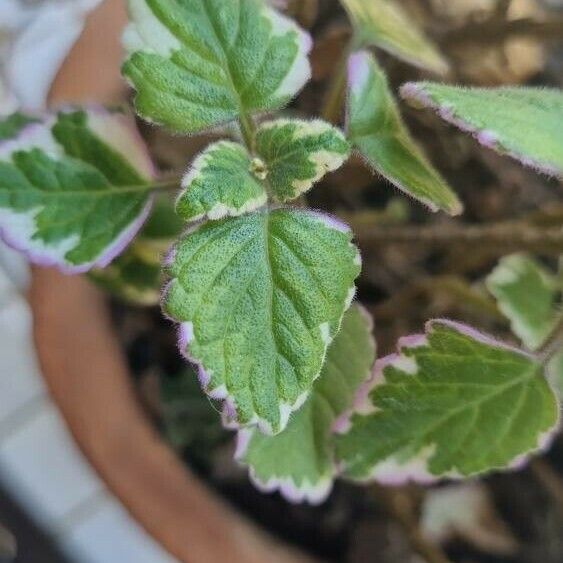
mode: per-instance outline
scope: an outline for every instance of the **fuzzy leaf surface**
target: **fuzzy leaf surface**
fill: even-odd
[[[183,190],[177,201],[176,208],[179,215],[190,222],[206,217],[210,219],[219,219],[226,216],[236,216],[257,209],[267,202],[267,194],[261,182],[251,171],[251,159],[245,148],[240,144],[228,141],[220,141],[209,146],[195,160],[191,169],[181,182]]]
[[[94,266],[104,267],[124,249],[138,231],[150,210],[152,200],[148,188],[153,172],[147,151],[137,132],[125,116],[98,109],[69,111],[47,117],[41,122],[33,122],[16,131],[16,136],[0,143],[0,232],[7,243],[26,254],[33,262],[43,265],[55,265],[69,273],[85,272]]]
[[[372,46],[378,47],[403,60],[414,65],[442,74],[448,70],[448,63],[434,45],[422,32],[413,21],[413,17],[406,13],[397,0],[341,0],[348,13],[353,25],[356,38],[356,43],[363,47]]]
[[[293,22],[260,0],[129,0],[129,23],[124,35],[124,44],[129,55],[123,67],[123,74],[137,91],[135,102],[137,112],[147,120],[158,123],[180,133],[194,133],[254,112],[273,111],[283,106],[300,90],[310,77],[310,68],[307,55],[311,47],[311,38]]]
[[[498,152],[515,158],[523,164],[552,175],[563,177],[563,95],[561,91],[553,89],[514,87],[488,88],[466,88],[427,82],[405,84],[401,89],[402,96],[418,105],[435,110],[441,118],[474,135],[481,144]]]
[[[266,180],[274,197],[279,201],[286,202],[295,199],[308,190],[327,173],[338,169],[348,157],[349,145],[341,131],[321,120],[310,121],[291,119],[281,119],[264,123],[258,129],[256,139],[256,150],[266,167]]]
[[[179,242],[166,261],[170,281],[163,297],[163,310],[180,325],[180,350],[200,366],[200,381],[210,397],[224,401],[224,420],[235,427],[259,424],[261,431],[275,435],[285,428],[291,412],[302,406],[320,372],[327,347],[338,331],[342,317],[354,294],[354,281],[360,270],[359,253],[351,242],[352,236],[348,228],[331,218],[312,212],[284,209],[262,211],[198,225]]]
[[[195,159],[192,167],[182,181],[183,190],[177,201],[176,209],[180,216],[189,221],[195,221],[205,217],[214,220],[229,216],[237,216],[261,208],[267,201],[269,192],[277,202],[286,202],[296,198],[309,189],[327,173],[339,167],[348,156],[349,146],[342,133],[328,123],[318,120],[310,122],[301,120],[283,119],[264,123],[257,129],[255,156],[250,155],[245,147],[238,143],[227,141],[220,141],[209,146]]]
[[[472,476],[489,470],[517,466],[530,454],[544,447],[558,424],[559,412],[558,403],[545,378],[540,362],[526,353],[499,343],[469,327],[448,321],[430,321],[425,335],[408,337],[400,341],[398,353],[377,362],[372,381],[356,398],[353,411],[336,423],[343,434],[337,438],[336,452],[345,475],[356,480],[375,480],[385,483],[399,483],[409,480],[428,483],[440,478],[455,478]]]
[[[424,204],[434,211],[441,209],[452,215],[459,214],[463,208],[457,197],[445,181],[427,160],[418,146],[411,137],[403,122],[395,101],[389,89],[386,76],[371,54],[366,51],[360,51],[350,57],[348,67],[348,94],[347,116],[349,138],[365,159],[367,163],[401,190]]]
[[[334,463],[332,424],[350,405],[359,385],[368,379],[375,357],[375,343],[371,333],[372,321],[367,312],[357,305],[353,305],[344,316],[341,328],[328,350],[321,374],[315,383],[311,395],[300,409],[292,415],[286,429],[276,436],[266,436],[253,429],[244,429],[239,431],[237,452],[236,457],[243,463],[249,466],[252,479],[261,490],[269,491],[278,490],[288,500],[296,502],[307,501],[314,504],[322,502],[328,495],[331,489],[336,470]]]
[[[530,256],[522,254],[515,254],[503,258],[487,279],[488,290],[493,294],[502,313],[510,320],[512,330],[522,341],[525,346],[532,350],[537,350],[544,342],[554,328],[558,318],[557,305],[561,292],[561,288],[557,282],[555,276]]]

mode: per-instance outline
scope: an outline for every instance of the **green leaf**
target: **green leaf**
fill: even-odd
[[[348,144],[340,131],[322,120],[308,121],[282,119],[261,124],[257,132],[254,159],[241,144],[227,141],[220,141],[209,146],[195,160],[192,167],[182,181],[183,190],[178,199],[176,207],[178,214],[188,221],[195,221],[205,217],[214,220],[229,216],[237,216],[261,208],[268,200],[268,191],[276,201],[285,202],[297,198],[327,173],[339,167],[348,156]]]
[[[245,148],[240,144],[227,141],[220,141],[211,145],[195,160],[191,169],[182,181],[183,191],[177,200],[176,209],[180,216],[189,221],[195,221],[205,217],[212,219],[218,219],[228,216],[237,216],[256,209],[264,205],[267,200],[267,194],[262,184],[251,172],[251,160]]]
[[[530,256],[523,254],[515,254],[503,258],[487,280],[487,286],[489,290],[495,297],[501,311],[511,322],[512,331],[520,338],[526,347],[532,350],[537,350],[544,342],[556,325],[558,317],[556,306],[561,290],[554,276]]]
[[[38,118],[30,117],[18,112],[4,117],[0,117],[0,141],[8,140],[14,137],[23,129],[28,125],[39,122]]]
[[[336,471],[333,458],[332,425],[337,417],[349,407],[358,386],[368,378],[375,358],[375,343],[371,334],[372,320],[368,313],[355,304],[345,313],[340,331],[330,346],[319,379],[315,382],[311,395],[299,411],[293,414],[286,429],[276,436],[266,436],[253,429],[239,430],[236,458],[250,467],[250,476],[259,489],[269,492],[277,489],[288,500],[295,502],[307,501],[314,504],[322,502],[329,495]]]
[[[104,267],[125,248],[140,228],[150,210],[152,199],[148,192],[153,170],[147,151],[138,134],[125,116],[100,110],[70,110],[24,127],[15,137],[0,144],[0,231],[5,241],[13,247],[26,253],[33,262],[43,265],[56,265],[63,271],[71,273],[84,272],[95,266]]]
[[[360,270],[360,260],[349,229],[334,219],[310,211],[278,209],[197,225],[177,245],[166,261],[168,274],[172,277],[163,297],[163,310],[180,325],[180,349],[191,360],[200,365],[200,382],[210,397],[225,401],[225,418],[230,423],[242,426],[259,424],[262,431],[275,435],[286,426],[290,413],[302,405],[321,369],[327,346],[338,331],[341,319],[354,294],[354,281]]]
[[[262,124],[256,134],[256,150],[265,166],[265,179],[273,195],[278,201],[285,202],[295,199],[308,190],[327,173],[338,169],[348,157],[349,145],[341,132],[322,120],[307,121],[301,120],[280,119]]]
[[[426,38],[413,21],[413,17],[406,13],[396,0],[341,0],[351,19],[354,29],[356,45],[363,47],[368,46],[378,47],[407,62],[426,69],[442,74],[448,70],[449,66],[446,60],[431,42]]]
[[[552,175],[563,177],[563,95],[562,91],[549,89],[514,87],[488,88],[466,88],[426,82],[404,84],[401,90],[402,96],[418,105],[434,109],[441,118],[474,135],[479,143],[498,152],[515,158],[523,164]]]
[[[162,257],[182,230],[183,224],[175,213],[172,204],[165,198],[158,199],[148,220],[131,245],[106,268],[91,270],[90,276],[97,284],[117,297],[133,304],[138,305],[152,306],[158,304],[160,297],[160,290],[164,282],[161,269]]]
[[[123,73],[137,91],[135,102],[138,113],[146,119],[182,133],[194,133],[254,112],[263,112],[276,110],[288,103],[310,78],[310,68],[307,55],[311,47],[311,38],[294,23],[259,0],[129,0],[130,23],[124,35],[124,43],[129,55],[123,67]]]
[[[349,96],[347,109],[349,138],[369,164],[397,187],[429,207],[433,212],[441,209],[452,215],[459,214],[462,210],[462,205],[445,181],[426,159],[417,145],[412,139],[401,118],[398,108],[390,91],[385,74],[379,67],[372,55],[365,51],[360,51],[350,57],[348,67]]]
[[[187,368],[177,375],[161,375],[160,380],[160,406],[164,432],[166,439],[177,450],[187,449],[191,462],[195,457],[196,461],[210,465],[217,447],[231,439],[231,433],[224,429],[215,409],[209,399],[202,394],[196,375],[192,369]]]
[[[466,477],[490,470],[518,466],[533,452],[545,447],[558,424],[559,408],[557,401],[545,379],[540,362],[533,356],[495,341],[469,327],[449,321],[439,320],[428,323],[426,335],[408,337],[399,341],[399,353],[377,361],[372,382],[357,396],[353,412],[337,422],[337,430],[344,432],[336,441],[337,456],[346,476],[358,480],[374,479],[385,483],[399,483],[409,479],[421,482],[430,482],[440,478],[455,478]]]

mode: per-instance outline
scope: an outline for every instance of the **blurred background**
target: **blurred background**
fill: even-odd
[[[143,306],[130,304],[138,296],[117,291],[108,278],[95,280],[114,293],[108,300],[113,326],[126,357],[132,388],[145,416],[187,467],[221,497],[277,539],[319,560],[352,563],[445,563],[563,563],[563,442],[559,438],[545,458],[519,472],[492,476],[478,482],[442,485],[425,492],[415,487],[388,490],[338,483],[328,502],[318,507],[292,506],[276,495],[259,494],[248,481],[247,472],[233,461],[232,435],[221,428],[214,408],[201,394],[191,371],[179,357],[170,324],[161,318],[156,293],[143,293]],[[99,478],[77,446],[44,383],[35,353],[29,297],[30,271],[18,255],[0,245],[0,562],[157,563],[176,560],[139,525]],[[118,75],[120,59],[118,36],[126,15],[120,0],[0,0],[0,116],[21,107],[38,110],[69,101],[124,102],[128,94]],[[563,2],[559,0],[398,0],[452,62],[451,82],[485,86],[521,84],[563,87]],[[416,244],[376,246],[367,235],[359,238],[365,260],[358,297],[376,318],[376,334],[381,354],[390,350],[397,337],[418,329],[426,319],[438,316],[466,319],[494,333],[507,334],[509,329],[482,290],[482,279],[502,255],[520,248],[430,248]],[[463,221],[474,224],[507,221],[540,213],[537,220],[563,226],[560,185],[482,147],[430,114],[401,107],[407,123],[432,160],[467,206]],[[360,234],[373,225],[449,224],[449,217],[428,214],[366,169],[359,159],[353,158],[311,194],[310,204],[344,217]],[[313,79],[288,112],[317,116],[326,110],[326,91],[351,29],[337,0],[281,0],[275,2],[314,34]],[[165,174],[179,174],[213,136],[184,139],[140,123],[158,168]],[[403,82],[426,77],[420,71],[378,51],[394,90]],[[557,267],[557,253],[550,249],[538,249],[546,264]],[[421,556],[425,545],[438,549]]]

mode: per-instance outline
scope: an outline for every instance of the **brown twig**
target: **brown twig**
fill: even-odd
[[[369,244],[408,244],[442,246],[455,245],[465,247],[480,247],[484,245],[501,247],[505,250],[542,250],[558,253],[563,252],[563,229],[559,227],[542,228],[521,222],[512,222],[483,225],[469,225],[458,223],[442,225],[403,226],[397,227],[375,227],[359,230],[357,236],[360,243]]]
[[[505,21],[494,18],[480,22],[473,22],[458,28],[448,30],[438,41],[446,47],[452,44],[457,44],[467,42],[492,43],[497,43],[515,36],[531,36],[545,40],[563,40],[563,17],[552,17],[548,20],[542,21],[526,18]]]
[[[558,353],[563,347],[563,313],[562,313],[542,346],[538,351],[538,353],[543,365],[547,365],[557,352]]]
[[[414,281],[402,288],[385,301],[372,308],[372,312],[378,321],[394,319],[414,300],[427,294],[446,293],[456,298],[465,305],[471,305],[477,310],[498,321],[503,321],[504,317],[498,309],[494,301],[475,289],[465,280],[461,276],[449,275],[439,275],[426,277]]]

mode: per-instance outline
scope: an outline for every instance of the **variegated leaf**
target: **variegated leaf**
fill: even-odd
[[[536,358],[526,353],[498,342],[464,325],[444,320],[429,322],[425,335],[407,337],[400,341],[398,353],[377,361],[370,386],[363,387],[356,398],[353,410],[338,421],[336,429],[343,434],[337,438],[336,452],[345,476],[362,481],[373,479],[384,483],[395,484],[410,480],[426,483],[442,478],[460,478],[479,474],[489,470],[520,466],[530,454],[545,447],[557,426],[559,418],[559,405],[544,376],[542,364]]]
[[[138,231],[149,212],[152,199],[149,192],[153,169],[146,149],[134,127],[124,115],[95,110],[70,110],[32,122],[18,129],[15,136],[0,143],[0,233],[7,243],[28,255],[33,262],[43,265],[55,265],[65,272],[75,273],[87,271],[94,266],[103,267],[122,251]]]
[[[344,136],[338,129],[321,120],[308,121],[292,119],[281,119],[263,123],[257,131],[256,140],[256,150],[264,165],[264,177],[272,194],[278,201],[285,202],[295,199],[308,190],[327,173],[338,169],[348,157],[349,145]]]
[[[200,367],[200,381],[210,397],[224,401],[224,415],[227,423],[239,426],[258,424],[263,432],[275,434],[284,429],[292,412],[300,407],[309,394],[314,381],[319,376],[327,347],[338,331],[342,317],[354,294],[354,280],[360,272],[359,254],[351,242],[351,233],[345,226],[325,216],[308,211],[275,209],[197,225],[181,239],[166,261],[166,269],[171,278],[163,297],[163,311],[180,324],[180,350]]]
[[[258,488],[268,492],[278,490],[288,500],[294,502],[306,501],[313,504],[321,503],[330,493],[336,471],[331,430],[334,420],[350,406],[357,387],[369,377],[375,357],[375,344],[372,334],[372,320],[368,313],[357,305],[353,305],[344,316],[341,328],[328,350],[321,374],[315,383],[310,397],[298,411],[292,415],[286,429],[276,436],[266,436],[253,429],[239,430],[236,458],[250,467],[251,478]]]
[[[176,207],[178,214],[188,221],[195,221],[204,217],[211,219],[219,219],[226,216],[236,216],[257,209],[267,202],[267,194],[260,180],[252,173],[250,156],[242,145],[227,141],[220,141],[208,147],[195,161],[191,169],[182,181],[183,190],[177,201]]]
[[[531,350],[537,350],[544,342],[556,325],[558,317],[557,305],[561,295],[562,286],[553,274],[531,257],[523,254],[515,254],[503,258],[487,279],[487,286],[489,290],[495,297],[501,311],[511,322],[512,331],[520,338],[525,346]]]
[[[336,170],[348,156],[348,144],[340,131],[329,124],[319,120],[310,122],[290,119],[282,119],[262,124],[259,128],[256,137],[255,156],[250,155],[243,145],[227,141],[220,141],[209,146],[194,162],[192,167],[182,181],[183,190],[177,201],[177,212],[188,221],[195,221],[205,217],[209,219],[218,219],[228,216],[237,216],[260,208],[267,202],[268,194],[277,202],[286,202],[296,198],[309,189],[328,172]]]
[[[135,102],[138,113],[147,120],[164,125],[177,132],[192,133],[257,112],[272,111],[284,106],[303,86],[310,77],[310,68],[307,55],[311,47],[311,38],[293,22],[273,9],[261,0],[129,0],[130,23],[124,35],[124,43],[129,55],[123,67],[123,73],[137,91]]]
[[[448,63],[430,40],[426,38],[413,20],[412,16],[405,11],[397,0],[341,0],[353,23],[357,46],[376,46],[409,63],[442,74],[448,70]]]
[[[441,209],[452,215],[460,214],[462,206],[458,198],[441,176],[426,159],[421,150],[411,137],[403,122],[395,101],[389,89],[386,76],[371,54],[366,51],[360,51],[350,57],[348,68],[348,80],[349,92],[347,108],[348,133],[351,141],[358,149],[369,165],[376,170],[401,190],[429,207],[433,212]]]
[[[467,88],[426,82],[405,84],[401,90],[402,96],[417,105],[434,109],[441,118],[470,133],[484,146],[517,159],[523,164],[552,175],[563,177],[563,92],[554,89],[515,87],[487,88]]]

